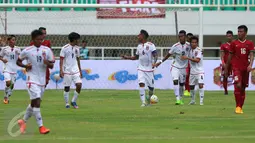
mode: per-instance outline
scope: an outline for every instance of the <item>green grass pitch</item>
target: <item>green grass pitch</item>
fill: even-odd
[[[140,98],[137,91],[103,90],[83,90],[78,100],[79,109],[65,109],[63,94],[63,90],[47,90],[44,95],[41,109],[44,123],[45,126],[51,129],[50,133],[46,135],[40,135],[34,117],[30,119],[27,125],[27,134],[16,137],[11,137],[7,132],[7,128],[10,120],[20,112],[25,110],[29,102],[29,97],[26,91],[15,91],[11,97],[11,101],[9,105],[0,104],[0,143],[12,143],[16,142],[23,143],[63,143],[67,142],[92,143],[150,143],[167,143],[171,142],[190,143],[252,143],[255,139],[255,92],[247,92],[247,96],[244,108],[244,114],[240,115],[234,114],[235,105],[233,91],[227,96],[223,96],[223,91],[211,92],[205,92],[204,106],[197,105],[191,106],[187,106],[190,100],[187,96],[185,99],[185,105],[181,106],[174,105],[175,99],[173,92],[169,90],[156,90],[156,94],[159,98],[160,102],[154,106],[141,108]],[[199,104],[199,98],[197,94],[196,100]],[[19,128],[15,125],[13,132]],[[184,115],[179,113],[184,111]]]

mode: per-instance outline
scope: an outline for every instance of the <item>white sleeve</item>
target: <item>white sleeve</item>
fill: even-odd
[[[202,55],[202,51],[199,50],[197,56],[195,57],[201,59]]]
[[[50,48],[48,48],[48,52],[47,59],[48,60],[53,63],[55,62],[55,59],[54,54]]]
[[[151,50],[152,52],[156,51],[156,48],[154,44],[152,45],[151,46]]]
[[[176,47],[174,46],[172,46],[169,51],[169,54],[174,54],[175,52]]]
[[[17,48],[17,54],[20,55],[21,51],[21,49],[19,48]]]
[[[65,48],[62,48],[60,52],[60,57],[63,58],[65,57]]]
[[[139,56],[139,51],[137,46],[136,53],[136,55]]]
[[[27,50],[25,49],[20,53],[19,58],[19,59],[24,60],[26,57],[27,59]]]

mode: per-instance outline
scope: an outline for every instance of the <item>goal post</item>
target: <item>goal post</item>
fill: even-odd
[[[0,9],[13,8],[13,9],[20,8],[52,8],[70,8],[72,12],[80,16],[84,13],[88,13],[91,11],[75,11],[72,9],[79,8],[93,8],[97,9],[106,8],[158,8],[163,9],[169,12],[170,10],[173,14],[175,10],[176,11],[186,11],[195,12],[198,18],[196,22],[191,24],[198,30],[193,34],[199,36],[199,47],[203,47],[203,5],[201,4],[140,4],[18,4],[16,3],[12,4],[0,3]],[[49,29],[48,33],[56,35],[67,35],[67,33],[61,32],[62,33],[51,32],[57,29],[56,28],[50,29],[49,27],[50,23],[55,23],[49,20],[56,21],[62,21],[63,26],[65,22],[69,22],[68,18],[72,20],[75,16],[75,14],[73,18],[70,14],[70,11],[42,11],[44,10],[38,11],[26,11],[22,12],[11,10],[13,11],[7,11],[7,26],[8,24],[7,34],[21,34],[19,31],[15,31],[18,33],[14,33],[9,25],[13,24],[14,22],[13,20],[9,20],[12,15],[16,18],[21,18],[22,23],[16,27],[19,27],[21,31],[27,29],[29,24],[32,26],[28,27],[32,30],[38,27],[46,25],[45,27]],[[96,36],[98,31],[103,31],[102,33],[110,34],[115,35],[131,35],[137,35],[129,32],[127,27],[125,32],[122,31],[122,28],[119,28],[120,32],[111,33],[111,31],[108,27],[108,31],[104,29],[105,25],[109,25],[111,19],[97,19],[101,25],[94,29],[95,33],[92,34],[90,33],[87,34],[86,28],[82,31],[85,31],[80,35],[92,35]],[[135,23],[127,24],[129,28],[133,28],[137,29],[136,25],[136,21],[141,22],[143,18],[127,18],[130,20],[126,20],[126,24],[135,19]],[[45,13],[49,14],[49,18],[44,16],[43,22],[39,24],[40,23],[33,23],[36,19],[36,15],[40,16]],[[83,20],[90,26],[94,24],[96,26],[98,23],[94,23],[90,16],[86,17],[83,17]],[[164,30],[155,28],[154,30],[156,34],[152,33],[151,35],[166,35]],[[152,18],[146,18],[149,20],[144,20],[145,30],[147,25],[150,25],[150,23],[157,24],[155,21],[151,21]],[[75,31],[79,33],[82,28],[77,30],[77,28],[73,28],[69,26],[69,27],[61,29],[64,30]],[[83,25],[82,18],[75,18],[78,21],[75,24],[80,24],[81,28]],[[98,46],[91,45],[90,46],[91,42],[89,42],[90,47],[102,47],[105,45],[96,45]],[[185,31],[188,26],[186,23],[186,27],[179,27],[179,30],[184,29]],[[183,17],[179,14],[178,20],[183,21]],[[59,47],[65,43],[58,43],[56,47]],[[172,42],[168,44],[163,44],[167,47],[171,46]],[[165,22],[167,18],[172,16],[165,15],[167,16],[164,18]],[[132,43],[125,47],[133,47]],[[53,19],[50,15],[55,15],[53,14],[57,15]],[[163,20],[159,18],[158,20],[159,24]],[[28,35],[31,33],[27,32],[23,32],[22,34],[26,33]],[[60,14],[61,12],[68,16],[64,17],[63,14]],[[121,22],[117,20],[116,23],[120,24]],[[117,44],[113,47],[123,47],[121,46],[116,46]],[[14,13],[18,14],[15,16],[12,14]],[[141,29],[144,27],[140,26],[138,27]],[[105,54],[105,52],[101,52],[101,54]],[[169,39],[172,41],[177,41],[175,40]],[[196,9],[195,11],[190,9]],[[170,19],[174,19],[174,15],[173,17]],[[119,18],[123,20],[123,17]],[[23,20],[27,18],[29,20]],[[164,26],[168,23],[166,22]],[[40,20],[39,18],[36,20]]]

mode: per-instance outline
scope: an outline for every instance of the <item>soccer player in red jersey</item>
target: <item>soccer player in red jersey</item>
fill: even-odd
[[[46,28],[44,27],[40,27],[39,29],[43,34],[43,38],[42,45],[47,47],[51,48],[51,44],[50,40],[46,40],[45,37],[46,39],[46,33],[47,35]],[[48,67],[46,70],[46,85],[45,85],[46,87],[49,82],[50,78],[50,71]],[[33,40],[30,44],[30,46],[34,45]]]
[[[184,96],[190,96],[190,87],[189,83],[190,71],[190,63],[188,63],[188,65],[186,69],[186,78],[185,87]],[[190,44],[190,40],[192,36],[193,38],[193,34],[192,33],[188,33],[187,36],[187,40]]]
[[[233,41],[230,46],[229,54],[228,59],[225,70],[225,77],[227,77],[229,72],[228,71],[231,62],[233,67],[234,81],[234,93],[236,102],[236,106],[235,113],[240,114],[244,113],[243,112],[242,108],[244,103],[245,97],[245,88],[248,87],[249,81],[249,72],[251,71],[254,59],[254,43],[249,40],[246,40],[247,33],[248,29],[246,25],[240,25],[238,28],[238,39]],[[250,56],[250,61],[249,59]]]
[[[224,75],[223,81],[223,85],[225,93],[223,94],[228,95],[228,89],[227,91],[228,83],[228,77],[225,77],[224,74],[224,68],[227,61],[229,55],[230,45],[233,40],[233,32],[229,30],[229,31],[226,32],[226,34],[227,42],[221,45],[220,49],[221,53],[222,69],[223,77]],[[232,66],[230,63],[228,71],[228,76],[232,74]]]

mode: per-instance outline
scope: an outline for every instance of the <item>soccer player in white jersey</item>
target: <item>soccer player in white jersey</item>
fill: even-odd
[[[21,51],[18,47],[15,46],[16,38],[14,35],[11,35],[7,38],[8,46],[2,48],[2,49],[0,52],[0,59],[4,64],[3,75],[4,73],[4,79],[6,83],[4,101],[3,99],[4,104],[8,104],[9,102],[9,98],[12,94],[12,90],[13,90],[16,79],[17,67],[16,62]]]
[[[80,94],[82,85],[82,79],[81,81],[82,75],[80,63],[80,56],[79,47],[77,46],[79,42],[80,36],[78,33],[73,32],[68,35],[69,42],[70,43],[62,47],[60,54],[60,77],[63,78],[64,78],[63,85],[64,83],[64,98],[66,106],[66,108],[70,108],[69,101],[69,95],[70,87],[73,81],[75,83],[76,89],[74,92],[74,95],[71,102],[71,104],[76,110],[78,107],[78,106],[76,102],[79,94]]]
[[[201,105],[203,105],[204,95],[204,90],[203,86],[204,84],[204,76],[203,59],[203,54],[202,49],[198,47],[198,43],[199,39],[196,37],[192,37],[191,40],[191,48],[190,52],[188,56],[182,56],[182,59],[185,60],[189,60],[190,62],[191,69],[190,74],[190,84],[191,102],[190,101],[189,105],[194,105],[195,103],[195,86],[197,85],[199,86],[200,104]]]
[[[150,42],[147,41],[147,40],[149,36],[148,32],[144,30],[141,30],[139,36],[138,34],[138,38],[139,44],[137,48],[136,55],[134,56],[125,56],[127,55],[121,56],[125,59],[136,60],[138,59],[139,60],[138,69],[138,80],[139,84],[140,98],[142,103],[141,107],[144,107],[150,105],[150,97],[153,95],[154,91],[154,70],[152,66],[152,65],[156,63],[157,59],[157,52],[154,44]],[[149,90],[149,96],[146,96],[145,93],[145,86],[147,86]],[[147,98],[147,102],[146,100]]]
[[[181,57],[182,56],[186,55],[187,56],[190,50],[190,45],[186,40],[186,31],[182,30],[180,31],[179,32],[179,42],[173,45],[169,51],[169,53],[159,62],[154,65],[155,66],[157,67],[158,66],[165,61],[172,55],[173,55],[173,60],[171,69],[171,73],[174,86],[174,91],[176,98],[176,105],[180,105],[184,104],[183,97],[184,88],[186,77],[186,69],[188,65],[188,60],[182,60]]]
[[[44,93],[46,82],[46,71],[47,67],[52,69],[55,61],[53,53],[50,48],[45,46],[41,45],[43,40],[43,34],[42,32],[38,30],[34,30],[31,34],[32,39],[34,43],[35,44],[31,46],[24,49],[19,56],[18,60],[17,61],[17,65],[23,68],[26,68],[27,74],[27,84],[28,92],[30,96],[31,104],[29,104],[26,110],[26,112],[23,119],[17,121],[19,122],[20,128],[21,133],[24,133],[26,128],[26,123],[29,118],[33,115],[35,116],[37,124],[38,124],[39,128],[39,132],[42,134],[46,134],[50,132],[50,130],[43,126],[43,122],[40,110],[41,99]],[[27,62],[25,66],[22,62],[24,60],[28,61]]]

